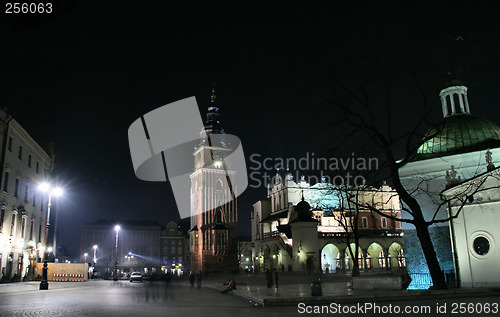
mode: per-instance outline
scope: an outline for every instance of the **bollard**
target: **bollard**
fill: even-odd
[[[313,281],[311,285],[311,295],[314,296],[322,296],[322,290],[321,281],[317,280],[319,281]]]
[[[43,270],[42,275],[42,277],[39,288],[41,290],[48,290],[48,284],[49,286],[47,272],[48,271],[48,267],[47,260],[44,260]]]

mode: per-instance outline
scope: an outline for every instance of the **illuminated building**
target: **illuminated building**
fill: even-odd
[[[231,170],[231,166],[226,165],[223,158],[231,152],[231,144],[221,141],[226,134],[219,120],[219,110],[215,103],[215,93],[212,89],[211,102],[201,136],[200,145],[194,150],[194,171],[191,175],[191,224],[190,235],[191,269],[195,272],[229,272],[238,270],[237,219],[237,199],[236,188],[230,185],[235,183],[236,172]],[[213,142],[215,138],[219,142]]]
[[[169,272],[180,276],[186,272],[189,273],[190,269],[190,259],[189,244],[185,241],[189,242],[184,233],[175,222],[171,222],[162,227],[160,238],[161,248],[160,252],[163,263],[162,264],[161,269],[163,273]]]
[[[442,202],[440,195],[443,190],[460,182],[471,179],[486,171],[487,163],[484,159],[489,148],[494,165],[498,166],[500,158],[500,128],[490,121],[472,116],[468,102],[467,89],[460,81],[452,80],[445,85],[440,94],[443,116],[443,120],[430,130],[425,137],[429,139],[420,146],[410,162],[400,169],[401,182],[406,189],[414,195],[421,207],[427,222],[433,218],[445,220],[448,216],[446,205],[441,206]],[[452,250],[454,241],[450,235],[449,221],[430,226],[429,230],[441,269],[445,272],[448,284],[454,284],[456,274]],[[409,272],[424,274],[429,272],[416,233],[414,226],[405,224],[403,228],[405,233],[405,245]],[[431,285],[429,278],[426,286],[421,284],[421,288],[426,288]],[[487,220],[483,219],[487,225]]]
[[[347,238],[354,244],[353,226],[359,230],[359,268],[366,271],[399,269],[405,266],[402,232],[400,223],[374,213],[362,207],[358,208],[358,223],[351,226],[345,216],[357,211],[348,207],[346,200],[339,195],[342,189],[325,182],[310,185],[303,177],[299,182],[295,182],[291,174],[287,172],[284,183],[278,173],[274,183],[268,185],[268,199],[255,202],[251,217],[254,268],[258,271],[275,270],[297,272],[307,274],[317,274],[321,271],[326,274],[346,271],[352,269],[352,262],[348,247]],[[400,217],[400,204],[398,195],[387,184],[377,188],[366,188],[362,190],[350,189],[346,192],[358,194],[360,206],[365,202],[375,203],[378,210],[391,216]]]
[[[37,190],[39,184],[47,180],[51,167],[52,158],[47,153],[28,133],[18,122],[7,113],[5,109],[0,109],[0,164],[2,171],[0,177],[0,185],[2,189],[0,196],[0,260],[1,274],[3,278],[9,279],[16,275],[21,279],[25,276],[34,277],[34,268],[37,262],[43,261],[46,249],[47,195]]]

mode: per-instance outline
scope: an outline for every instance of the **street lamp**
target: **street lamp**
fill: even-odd
[[[118,273],[118,267],[117,269],[118,263],[118,238],[120,227],[119,225],[116,225],[114,228],[116,232],[115,241],[115,265],[113,281],[117,281],[118,277],[117,275]]]
[[[39,185],[38,187],[39,191],[48,193],[47,217],[46,221],[45,240],[45,245],[47,245],[48,234],[50,225],[50,212],[52,201],[52,196],[53,196],[57,197],[62,195],[63,194],[63,190],[59,187],[51,188],[50,184],[49,184],[45,182],[40,184]],[[53,240],[54,248],[54,257],[56,252],[55,230],[54,232],[54,242]],[[54,230],[56,229],[55,227]]]
[[[94,268],[95,266],[95,265],[97,261],[96,255],[96,251],[98,247],[99,246],[95,245],[93,247],[93,256]]]

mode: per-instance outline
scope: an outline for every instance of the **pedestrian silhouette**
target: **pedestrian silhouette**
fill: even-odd
[[[191,288],[195,287],[194,286],[195,278],[195,274],[192,272],[190,272],[189,281],[190,279]]]
[[[278,270],[275,270],[275,273],[274,278],[276,286],[274,287],[278,288],[279,277]]]
[[[198,272],[197,277],[197,282],[198,288],[201,288],[202,280],[202,272]]]
[[[266,272],[266,278],[267,284],[267,288],[271,288],[272,286],[273,275],[272,274],[269,269]]]

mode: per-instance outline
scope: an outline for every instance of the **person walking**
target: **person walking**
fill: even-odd
[[[278,288],[279,277],[278,270],[275,270],[274,278],[276,286],[274,287],[277,288]]]
[[[272,274],[269,269],[266,272],[266,278],[267,284],[267,288],[271,288],[272,286],[273,275]]]
[[[197,277],[197,284],[198,288],[201,288],[202,282],[202,272],[198,272]]]
[[[191,285],[191,289],[192,288],[194,287],[195,277],[194,273],[192,272],[190,272],[189,280]]]

